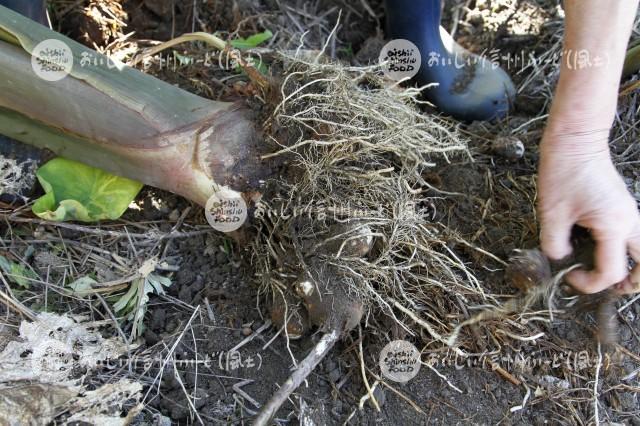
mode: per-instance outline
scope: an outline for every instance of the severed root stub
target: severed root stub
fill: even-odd
[[[358,325],[363,315],[363,304],[355,294],[350,294],[348,280],[337,270],[336,266],[322,264],[317,260],[310,265],[310,271],[295,283],[294,288],[295,292],[302,300],[307,311],[310,324],[320,327],[322,331],[328,332],[334,330],[349,331]]]
[[[303,301],[310,323],[319,327],[325,334],[292,374],[266,404],[254,420],[254,425],[266,425],[290,395],[307,377],[331,349],[343,334],[348,332],[360,323],[364,308],[363,303],[353,294],[348,291],[349,284],[335,267],[316,261],[309,265],[309,270],[294,284],[294,289]],[[296,331],[297,322],[287,321],[287,330]]]
[[[293,290],[302,302],[304,312],[293,302],[291,296],[279,296],[280,302],[276,299],[271,314],[275,324],[286,324],[286,329],[290,336],[299,337],[311,326],[316,326],[325,334],[292,374],[265,405],[254,420],[253,425],[266,425],[292,393],[307,377],[341,337],[360,324],[364,310],[364,304],[354,289],[349,277],[324,257],[313,257],[307,262],[305,270],[293,285]],[[372,246],[372,237],[363,231],[363,236],[345,240],[329,238],[331,244],[325,244],[326,250],[317,252],[325,254],[337,252],[346,256],[365,256]],[[336,229],[334,234],[339,233],[345,234],[344,229]]]
[[[595,316],[597,327],[597,339],[606,351],[612,350],[618,340],[618,325],[616,303],[620,296],[610,289],[606,289],[598,293],[581,295],[576,307],[578,312],[592,312]]]

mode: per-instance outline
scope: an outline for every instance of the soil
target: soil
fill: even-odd
[[[228,422],[234,424],[248,420],[257,407],[246,399],[240,399],[232,388],[239,382],[251,380],[241,388],[255,401],[263,405],[289,375],[292,364],[291,353],[299,362],[319,338],[318,334],[290,341],[289,349],[282,337],[276,339],[265,349],[261,349],[275,335],[273,327],[256,334],[266,320],[255,307],[255,289],[251,284],[250,267],[242,263],[241,258],[227,255],[221,251],[203,256],[203,247],[212,245],[203,237],[177,243],[175,249],[182,259],[175,283],[168,292],[180,300],[194,306],[200,305],[201,312],[192,323],[193,336],[185,336],[176,348],[177,359],[204,359],[208,355],[214,359],[211,368],[198,366],[197,376],[192,366],[178,366],[184,386],[191,395],[196,388],[196,407],[204,422]],[[306,415],[316,418],[317,424],[338,425],[350,418],[349,424],[373,424],[404,425],[469,421],[482,424],[496,423],[502,420],[511,407],[522,403],[522,389],[506,382],[495,373],[483,368],[439,368],[462,392],[456,392],[434,373],[423,367],[418,375],[405,385],[393,385],[425,412],[421,415],[391,390],[382,387],[375,394],[382,411],[378,414],[367,402],[363,411],[357,409],[360,397],[366,393],[360,374],[355,338],[348,337],[325,359],[303,387],[296,392],[292,402],[279,411],[278,419],[299,420],[302,404],[306,405]],[[190,318],[191,312],[166,301],[157,300],[149,307],[147,331],[144,336],[147,345],[157,349],[158,357],[163,353],[159,348],[172,346],[176,334]],[[180,381],[167,377],[161,382],[160,393],[149,399],[149,413],[159,412],[177,422],[194,422]],[[243,363],[253,357],[256,367],[220,368],[220,352],[226,352],[253,334],[256,338],[238,350]],[[367,365],[377,365],[383,336],[373,336],[365,339],[364,343]],[[527,410],[516,418],[528,424],[541,417],[541,413]],[[213,313],[213,320],[206,315],[205,297]],[[146,376],[154,377],[158,368],[147,371]],[[223,354],[223,366],[227,362]]]
[[[191,325],[192,335],[184,336],[174,352],[186,360],[213,358],[211,367],[197,366],[177,366],[181,379],[188,394],[196,396],[195,408],[206,424],[248,422],[257,409],[251,400],[263,405],[291,373],[292,355],[299,362],[319,339],[319,333],[288,342],[281,336],[272,341],[276,330],[272,327],[261,330],[268,318],[264,307],[257,307],[248,258],[238,247],[229,255],[221,249],[230,242],[210,235],[178,242],[173,248],[174,254],[180,257],[180,268],[168,294],[201,309]],[[529,368],[516,364],[517,351],[505,349],[501,365],[515,374],[520,373],[529,379],[532,394],[525,409],[511,413],[512,408],[521,405],[525,395],[522,385],[515,385],[483,363],[484,357],[476,358],[477,365],[470,365],[451,354],[425,354],[423,360],[438,358],[437,371],[446,377],[450,384],[423,365],[417,376],[405,384],[388,382],[423,411],[418,413],[404,398],[382,386],[374,394],[382,409],[379,413],[368,401],[358,410],[359,399],[367,393],[360,375],[357,348],[357,334],[351,334],[335,348],[278,414],[277,419],[303,425],[301,418],[312,419],[319,425],[355,424],[407,425],[472,423],[479,424],[547,424],[567,421],[558,416],[558,407],[542,394],[534,396],[536,390],[545,389],[549,392],[565,392],[563,386],[569,382],[563,365]],[[500,176],[513,168],[507,163],[494,166],[461,164],[442,168],[442,188],[454,192],[465,190],[469,197],[456,204],[455,214],[446,214],[463,234],[475,230],[469,218],[480,217],[482,205],[471,199],[486,197],[489,193],[482,175],[490,172]],[[593,314],[575,311],[559,318],[546,330],[555,347],[538,348],[541,359],[551,362],[559,355],[593,349]],[[191,310],[161,298],[152,301],[147,317],[148,328],[144,336],[147,345],[160,360],[192,315]],[[172,379],[173,370],[167,369],[158,393],[154,389],[147,401],[149,405],[139,421],[149,420],[153,413],[160,413],[177,423],[196,423],[179,380]],[[602,397],[604,411],[612,418],[624,419],[634,424],[638,405],[636,393],[612,390]],[[522,231],[508,228],[513,221],[505,219],[502,227],[489,227],[483,237],[488,245],[495,243],[494,254],[504,258],[516,247],[535,246],[535,237],[525,242],[511,240],[510,235],[521,235]],[[637,331],[640,325],[640,305],[636,304],[620,318],[620,342],[635,354],[640,351]],[[365,361],[372,370],[378,363],[382,346],[391,338],[409,338],[393,329],[389,335],[367,334],[363,342]],[[604,380],[607,385],[614,385],[638,367],[628,360],[606,369]],[[494,273],[487,271],[480,277],[492,291],[510,293],[516,291],[504,279],[502,271]],[[226,366],[226,355],[219,356],[245,340],[249,336],[257,336],[238,350],[243,363],[254,359],[255,367]],[[251,399],[239,397],[232,387],[246,380],[250,381],[241,388]],[[154,378],[158,371],[159,362],[143,376]],[[525,209],[517,214],[529,217],[533,211]],[[206,297],[213,316],[207,315]],[[578,398],[588,398],[589,392],[583,392]],[[477,353],[483,353],[483,345],[478,344]],[[204,247],[213,247],[207,255]]]
[[[295,360],[300,361],[320,338],[319,332],[287,342],[269,322],[267,310],[256,297],[249,253],[221,235],[213,233],[175,240],[166,251],[178,268],[167,296],[152,297],[145,320],[144,343],[153,366],[134,365],[131,374],[144,378],[147,406],[137,419],[136,424],[162,424],[160,414],[176,424],[246,424],[290,374]],[[279,424],[353,425],[494,424],[573,424],[591,417],[590,389],[576,389],[562,366],[544,365],[531,368],[502,361],[500,365],[527,383],[517,385],[488,365],[459,366],[435,364],[438,374],[424,365],[416,377],[404,384],[388,382],[392,389],[379,384],[374,393],[381,410],[377,412],[369,400],[359,409],[360,399],[367,393],[360,370],[357,331],[342,340],[277,415]],[[459,232],[464,238],[505,260],[515,248],[536,248],[538,232],[535,217],[535,172],[541,125],[526,126],[517,135],[525,146],[524,158],[513,161],[493,155],[490,142],[497,135],[508,134],[547,108],[545,97],[525,94],[526,99],[507,123],[492,125],[472,124],[461,127],[471,139],[474,161],[440,165],[427,179],[440,189],[461,194],[437,205],[437,219]],[[264,24],[294,10],[312,9],[315,17],[326,11],[333,23],[340,8],[344,9],[343,22],[330,54],[360,65],[375,57],[384,29],[381,1],[350,2],[333,0],[315,2],[287,1],[235,1],[207,0],[197,3],[198,18],[208,31],[235,32],[243,37],[264,29]],[[458,28],[460,42],[475,52],[494,47],[515,51],[525,45],[537,52],[545,48],[544,20],[553,17],[556,2],[454,1],[445,10],[445,27],[451,28],[453,16],[467,6],[466,25]],[[194,28],[193,3],[167,0],[123,0],[123,5],[129,17],[127,32],[135,30],[138,39],[165,40]],[[638,378],[621,381],[638,367],[629,359],[611,364],[602,374],[600,418],[639,426]],[[593,349],[593,315],[578,311],[568,313],[545,328],[550,346],[539,348],[541,358],[551,359],[554,354]],[[378,326],[363,335],[364,363],[376,373],[380,351],[388,341],[403,338],[413,341],[419,349],[429,342],[426,336],[409,337],[383,317],[367,319]],[[149,188],[138,197],[144,209],[124,215],[127,222],[161,220],[190,206],[187,201]],[[487,288],[495,294],[513,294],[517,291],[506,280],[499,264],[476,251],[452,242],[451,246],[464,257]],[[640,354],[640,307],[637,303],[617,316],[620,323],[620,343],[633,354]],[[175,352],[177,360],[212,359],[210,364],[165,366],[159,385],[149,386],[161,370],[162,361],[176,340]],[[492,338],[479,327],[476,352],[482,353]],[[238,350],[243,366],[234,367],[235,358],[227,358],[228,350],[253,337]],[[563,399],[581,401],[580,413],[569,413]],[[322,30],[310,27],[309,47],[321,41]],[[192,206],[189,223],[204,223],[200,209]],[[425,350],[423,361],[431,356],[450,361],[452,355]],[[199,94],[207,94],[191,82],[175,81]],[[526,341],[520,347],[504,348],[504,355],[528,348]],[[152,208],[150,199],[162,199],[163,208]],[[494,3],[497,19],[487,12],[487,3]],[[60,28],[70,34],[69,24],[62,16]],[[289,47],[285,35],[278,38],[279,46]],[[366,3],[378,17],[374,18],[360,4]],[[524,77],[511,72],[517,84]],[[232,387],[247,380],[239,392]],[[209,97],[223,96],[217,91]],[[630,180],[636,176],[627,170]]]

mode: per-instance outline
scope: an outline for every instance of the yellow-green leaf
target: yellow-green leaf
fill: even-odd
[[[142,187],[141,183],[128,179],[112,175],[106,172],[78,162],[62,158],[57,158],[48,162],[38,170],[37,177],[44,189],[46,194],[37,200],[32,208],[33,213],[44,219],[55,221],[77,220],[84,222],[91,222],[107,219],[115,220],[121,216],[138,193]]]
[[[247,49],[254,48],[258,46],[273,36],[272,32],[268,30],[264,31],[265,32],[258,33],[246,38],[240,38],[230,41],[230,44],[235,48],[242,50]]]

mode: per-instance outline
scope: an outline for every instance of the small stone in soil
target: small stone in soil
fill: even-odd
[[[164,329],[166,318],[166,310],[162,308],[158,308],[153,311],[150,327],[156,331],[161,331]]]
[[[504,137],[499,137],[494,140],[491,147],[493,153],[506,159],[510,161],[516,161],[524,156],[525,150],[524,144],[518,138],[511,136],[502,136]]]
[[[170,421],[172,420],[167,417],[160,414],[154,414],[153,419],[154,424],[158,426],[169,426],[173,423]]]
[[[338,382],[342,375],[339,368],[336,368],[329,373],[329,380],[334,383]]]
[[[381,407],[385,404],[386,400],[386,395],[384,390],[381,386],[377,386],[374,390],[373,392],[373,396],[374,396],[377,402],[379,407]],[[372,401],[370,405],[373,405]]]
[[[619,329],[620,337],[621,342],[627,342],[632,339],[632,333],[631,329],[627,326],[625,325],[621,325]]]
[[[153,331],[149,328],[146,329],[144,335],[145,342],[147,346],[152,346],[159,342],[161,340],[159,336]]]

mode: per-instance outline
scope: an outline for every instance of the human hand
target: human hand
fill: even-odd
[[[592,237],[596,243],[595,268],[591,272],[580,269],[570,272],[566,278],[573,287],[584,293],[595,293],[615,285],[614,290],[618,293],[637,292],[635,282],[628,274],[627,251],[636,262],[640,261],[640,217],[635,199],[629,193],[623,180],[614,167],[610,156],[607,137],[608,129],[590,132],[583,127],[580,132],[569,132],[565,129],[559,133],[548,127],[541,145],[538,188],[539,197],[538,212],[541,225],[541,246],[544,253],[552,259],[561,259],[571,254],[570,234],[573,226],[578,225],[590,230]]]

